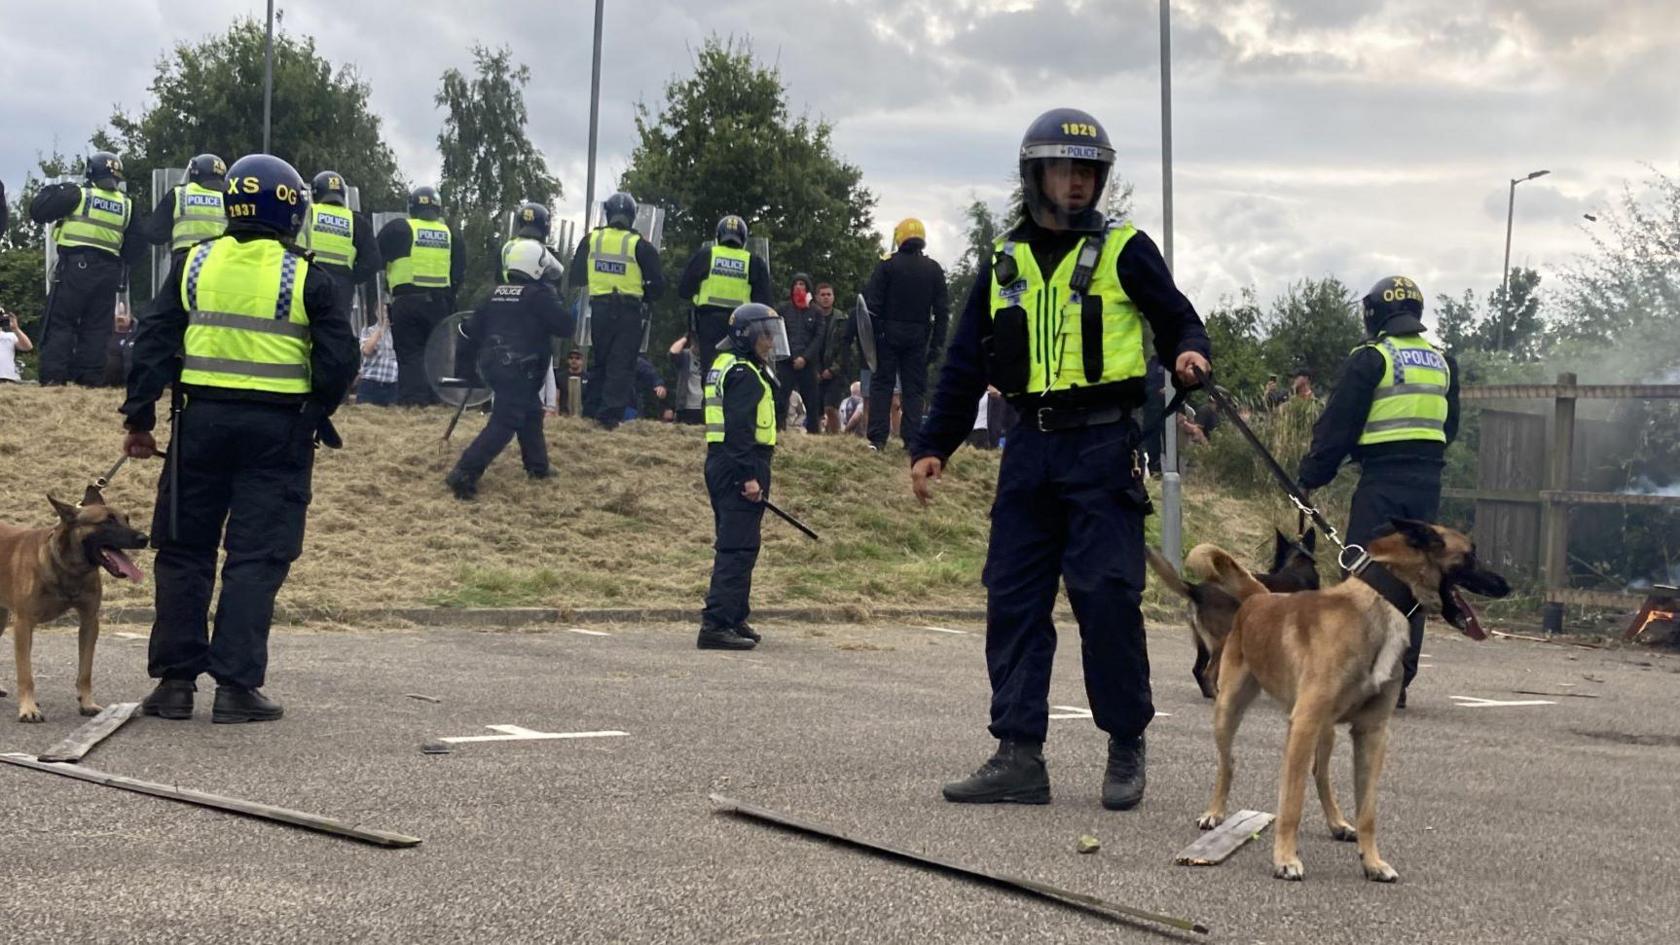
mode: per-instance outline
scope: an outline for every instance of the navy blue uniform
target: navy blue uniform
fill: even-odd
[[[613,293],[590,297],[591,375],[595,382],[587,387],[583,407],[584,414],[610,429],[622,422],[627,407],[633,404],[638,371],[637,360],[641,353],[647,314],[646,306],[662,296],[665,282],[658,250],[647,239],[637,239],[634,251],[636,263],[642,274],[644,292],[640,298]],[[568,281],[572,287],[587,287],[591,267],[589,255],[593,234],[586,234],[575,249]]]
[[[757,443],[755,436],[760,400],[768,395],[755,372],[764,369],[756,362],[743,360],[735,364],[724,379],[725,440],[708,444],[705,466],[705,481],[714,515],[715,541],[714,565],[702,615],[702,626],[732,628],[747,623],[752,575],[760,549],[764,503],[749,500],[741,494],[744,482],[757,480],[763,499],[770,500],[773,447]]]
[[[701,358],[700,371],[702,378],[708,374],[712,363],[720,352],[718,346],[728,334],[728,322],[732,309],[716,306],[694,306],[691,315],[691,328],[695,336],[695,342],[691,349]],[[680,298],[691,300],[708,274],[711,257],[709,247],[702,247],[692,255],[679,278],[676,291]],[[772,291],[768,264],[757,255],[752,255],[748,269],[750,302],[770,305]]]
[[[424,358],[427,343],[433,330],[455,311],[456,296],[465,276],[465,245],[460,233],[452,229],[450,286],[441,290],[410,284],[391,288],[389,319],[394,353],[398,363],[398,403],[405,406],[422,406],[439,402],[426,376]],[[395,219],[388,222],[376,236],[378,258],[384,266],[410,255],[413,248],[413,232],[405,220]]]
[[[148,245],[140,228],[132,219],[125,231],[118,255],[100,249],[74,246],[59,251],[38,344],[40,382],[44,385],[62,385],[70,381],[86,387],[103,384],[106,355],[114,328],[115,305],[118,295],[127,289],[128,268],[143,262]],[[44,186],[29,206],[30,219],[37,224],[49,225],[75,212],[79,202],[81,184],[65,183]]]
[[[876,266],[863,293],[873,317],[877,363],[870,380],[868,438],[877,449],[884,447],[889,436],[891,404],[895,383],[901,388],[900,435],[908,448],[915,443],[924,408],[929,363],[946,341],[949,317],[949,298],[945,275],[938,263],[922,254],[923,240],[911,239],[899,250]]]
[[[1059,579],[1064,581],[1080,629],[1086,690],[1096,726],[1120,740],[1141,735],[1154,714],[1140,604],[1144,581],[1144,520],[1149,503],[1136,469],[1138,426],[1131,416],[1145,401],[1142,379],[1103,386],[1107,402],[1073,401],[1066,390],[1046,395],[1014,395],[1008,401],[1022,418],[1009,435],[992,510],[992,529],[983,580],[988,592],[986,658],[993,691],[990,732],[999,739],[1043,743],[1047,732],[1049,687],[1056,637],[1052,616]],[[989,378],[991,260],[984,257],[947,353],[929,416],[912,448],[913,459],[934,455],[946,461],[969,434]],[[1190,302],[1178,291],[1155,245],[1140,231],[1120,253],[1116,266],[1122,286],[1154,329],[1156,354],[1165,365],[1187,350],[1210,354],[1206,333]],[[1013,239],[1030,244],[1042,271],[1051,272],[1078,241],[1079,234],[1049,233],[1029,224],[1016,228]],[[1041,418],[1052,418],[1087,416],[1094,422],[1054,431],[1041,430]]]
[[[482,380],[493,389],[494,399],[488,424],[464,451],[455,470],[475,482],[512,439],[518,438],[523,466],[529,475],[544,476],[549,468],[542,428],[543,410],[540,400],[544,372],[548,370],[552,336],[570,337],[575,319],[549,283],[529,282],[500,285],[463,325],[465,343],[459,355],[477,366]]]

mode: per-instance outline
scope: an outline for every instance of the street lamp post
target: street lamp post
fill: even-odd
[[[1163,242],[1164,258],[1170,272],[1173,258],[1172,125],[1171,106],[1170,0],[1160,0],[1161,131],[1162,136],[1163,206]],[[1182,496],[1178,459],[1179,433],[1176,417],[1168,416],[1163,420],[1162,493],[1163,512],[1161,532],[1162,554],[1177,568],[1182,560]],[[1167,387],[1171,387],[1172,365],[1166,365]]]
[[[1508,208],[1507,231],[1504,258],[1504,266],[1502,270],[1502,306],[1501,317],[1496,344],[1497,350],[1503,350],[1505,326],[1509,318],[1510,309],[1509,298],[1509,266],[1514,215],[1514,201],[1515,187],[1520,183],[1535,179],[1549,174],[1549,170],[1543,169],[1529,173],[1526,177],[1510,180]]]
[[[593,56],[588,145],[585,213],[583,229],[588,232],[595,203],[594,199],[596,174],[597,134],[600,89],[600,75],[602,52],[602,29],[604,0],[596,0],[593,41]]]
[[[263,153],[271,153],[271,107],[273,76],[273,39],[274,5],[273,0],[267,0],[267,19],[265,43],[264,102],[263,125]]]

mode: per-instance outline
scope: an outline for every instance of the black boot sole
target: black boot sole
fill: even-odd
[[[1105,796],[1101,802],[1104,809],[1112,811],[1128,811],[1134,809],[1140,805],[1143,798],[1141,793],[1135,798],[1130,798],[1116,803]]]
[[[190,720],[193,715],[193,710],[190,706],[185,708],[149,706],[141,705],[140,713],[144,716],[156,717],[168,720]]]
[[[987,794],[964,795],[959,793],[955,795],[948,787],[941,789],[944,799],[952,803],[981,804],[1006,803],[1029,805],[1046,805],[1051,803],[1051,791],[1049,785],[1045,785]]]
[[[743,639],[743,644],[731,641],[711,641],[701,640],[697,641],[697,649],[706,650],[741,651],[753,650],[757,644],[750,640]]]
[[[235,724],[251,722],[263,722],[280,720],[283,716],[283,710],[272,713],[253,713],[245,712],[213,711],[211,721],[215,724]]]

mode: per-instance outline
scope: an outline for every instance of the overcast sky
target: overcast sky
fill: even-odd
[[[1680,19],[1673,0],[1179,0],[1173,3],[1175,268],[1179,282],[1203,310],[1245,285],[1268,298],[1293,279],[1334,274],[1361,288],[1392,272],[1411,274],[1432,296],[1494,285],[1500,276],[1508,180],[1542,168],[1551,175],[1518,187],[1513,262],[1553,272],[1585,246],[1583,213],[1598,211],[1648,165],[1680,170]],[[709,34],[750,36],[758,56],[781,67],[793,106],[833,122],[837,146],[879,197],[878,226],[915,214],[929,223],[931,254],[949,264],[959,252],[962,208],[975,196],[1001,203],[1021,132],[1037,113],[1060,104],[1086,108],[1105,124],[1119,151],[1118,172],[1137,186],[1135,222],[1162,241],[1158,3],[1148,0],[607,0],[600,136],[601,191],[622,171],[634,142],[633,104],[657,101],[667,78],[690,70],[691,52]],[[281,0],[285,31],[314,36],[323,56],[359,69],[403,171],[417,181],[435,177],[441,119],[431,100],[444,67],[469,67],[471,44],[506,45],[531,68],[531,133],[566,186],[565,212],[580,217],[585,181],[592,2],[579,0]],[[170,45],[219,32],[242,10],[262,16],[261,0],[106,0],[98,24],[60,2],[0,0],[0,175],[15,189],[40,150],[79,150],[116,104],[138,112],[159,57]]]

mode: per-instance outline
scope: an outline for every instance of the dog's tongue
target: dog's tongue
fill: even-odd
[[[101,561],[107,569],[115,575],[137,582],[142,581],[142,573],[132,560],[122,551],[117,549],[105,549],[101,551]]]
[[[1460,632],[1475,640],[1485,640],[1488,636],[1481,626],[1476,612],[1455,588],[1450,592],[1455,606],[1463,613],[1464,625]]]

